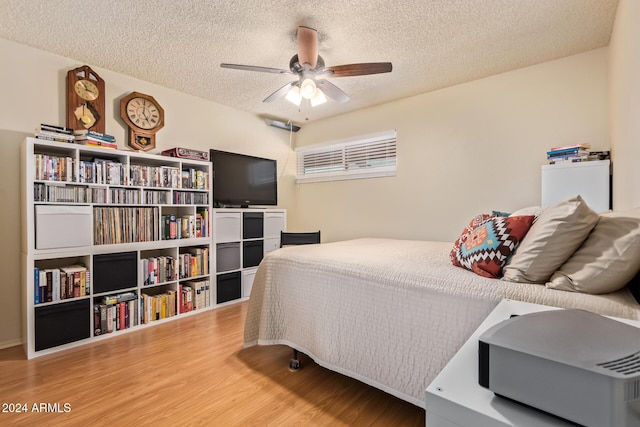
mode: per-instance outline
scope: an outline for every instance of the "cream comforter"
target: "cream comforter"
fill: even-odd
[[[429,384],[492,309],[504,298],[566,308],[580,308],[606,315],[640,320],[640,307],[627,289],[609,295],[588,295],[548,289],[541,285],[523,284],[485,278],[450,264],[448,256],[451,243],[378,239],[358,239],[334,243],[283,248],[267,255],[259,266],[253,285],[245,326],[244,346],[284,344],[305,353],[320,365],[357,379],[419,406],[424,407],[425,390]]]

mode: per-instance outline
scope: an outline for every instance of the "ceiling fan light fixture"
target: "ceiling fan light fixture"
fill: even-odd
[[[315,95],[310,101],[312,107],[314,107],[323,104],[328,100],[322,90],[318,88]]]
[[[301,96],[305,98],[306,99],[311,99],[315,97],[317,92],[317,87],[315,83],[312,79],[308,78],[307,78],[302,81],[302,82],[300,86],[300,90]]]
[[[293,86],[289,92],[287,94],[285,98],[285,99],[299,107],[302,101],[302,96],[300,88],[297,86]]]

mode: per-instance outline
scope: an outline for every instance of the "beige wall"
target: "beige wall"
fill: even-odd
[[[84,64],[8,41],[0,38],[0,54],[3,64],[0,68],[0,202],[3,206],[0,210],[0,257],[3,261],[3,274],[0,283],[0,348],[20,343],[20,249],[19,146],[24,137],[32,136],[39,123],[65,124],[65,78],[68,70]],[[176,146],[183,146],[205,150],[215,148],[245,153],[277,159],[281,173],[291,153],[288,133],[265,125],[258,117],[211,102],[96,67],[92,67],[106,82],[106,132],[115,135],[121,148],[125,148],[125,128],[119,118],[119,99],[133,90],[153,95],[165,110],[166,125],[157,135],[157,151]],[[281,208],[289,208],[292,187],[291,174],[285,174],[279,186]]]
[[[290,216],[289,228],[303,230],[322,229],[324,242],[366,236],[453,241],[472,215],[493,210],[511,211],[526,206],[540,204],[540,166],[546,162],[545,152],[551,147],[587,141],[595,149],[609,149],[607,47],[582,54],[514,71],[340,116],[307,124],[296,138],[297,147],[397,128],[398,152],[397,176],[393,177],[296,185],[295,193],[296,213]]]
[[[166,108],[167,125],[158,133],[158,150],[179,145],[202,149],[219,148],[278,159],[282,178],[279,186],[281,206],[288,209],[289,230],[321,229],[325,241],[367,236],[440,240],[452,241],[471,216],[494,209],[509,210],[540,203],[540,167],[550,146],[589,141],[595,150],[610,148],[609,105],[609,84],[612,88],[611,130],[615,143],[616,182],[631,181],[638,173],[627,158],[638,158],[638,126],[638,81],[631,76],[639,70],[637,50],[630,41],[638,38],[638,4],[628,0],[621,0],[611,49],[604,48],[329,119],[308,123],[296,136],[296,144],[302,146],[392,129],[398,131],[398,173],[396,177],[293,185],[293,168],[295,161],[289,149],[289,134],[266,126],[258,117],[99,68],[93,68],[106,80],[107,104],[107,132],[115,135],[124,149],[125,129],[118,118],[118,99],[133,90],[151,94]],[[0,74],[0,199],[5,207],[0,210],[1,255],[6,265],[0,288],[0,347],[20,343],[20,278],[19,143],[42,122],[64,124],[64,84],[66,72],[81,63],[0,39],[0,56],[4,59]],[[635,183],[633,188],[615,187],[618,204],[638,205],[639,192]]]
[[[614,209],[622,210],[640,206],[640,78],[640,43],[640,2],[636,0],[620,0],[610,46],[610,101],[611,133],[614,177],[613,181]]]

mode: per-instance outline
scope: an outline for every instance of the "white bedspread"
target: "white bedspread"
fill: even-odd
[[[580,308],[606,315],[640,320],[640,307],[627,289],[609,295],[588,295],[548,289],[542,285],[523,284],[485,278],[450,264],[448,256],[452,243],[380,239],[359,239],[328,244],[288,247],[273,252],[266,256],[259,267],[253,285],[245,327],[244,346],[280,344],[288,345],[308,355],[322,366],[360,380],[424,408],[425,390],[432,380],[500,300],[504,298],[566,308]]]

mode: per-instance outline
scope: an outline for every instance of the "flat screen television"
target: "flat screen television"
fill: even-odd
[[[210,159],[213,164],[213,201],[216,207],[223,207],[227,205],[246,207],[253,205],[277,205],[277,164],[276,160],[211,149],[210,154]]]

